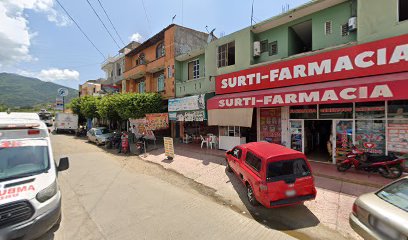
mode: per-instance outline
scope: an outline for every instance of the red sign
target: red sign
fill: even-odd
[[[222,75],[216,77],[216,94],[221,94],[273,88],[321,82],[391,73],[408,71],[408,34],[400,36],[386,39],[318,54],[314,55],[276,63]]]
[[[356,102],[383,101],[385,100],[408,99],[408,79],[406,80],[378,82],[374,81],[366,84],[357,84],[349,86],[345,85],[343,81],[339,81],[333,87],[319,88],[303,88],[306,90],[297,90],[299,87],[292,87],[287,91],[275,91],[280,89],[274,89],[268,90],[217,96],[208,100],[207,104],[209,109],[245,108],[262,107],[270,107],[296,105],[323,104],[337,103]]]

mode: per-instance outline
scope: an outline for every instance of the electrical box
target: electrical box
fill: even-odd
[[[260,41],[254,41],[253,50],[254,50],[253,55],[256,56],[260,56],[261,52],[261,50]]]
[[[357,30],[357,17],[351,17],[350,19],[349,17],[348,24],[348,31],[351,31],[349,32]]]

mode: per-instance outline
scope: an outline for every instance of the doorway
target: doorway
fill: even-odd
[[[304,150],[305,154],[309,160],[324,162],[332,162],[332,141],[331,137],[332,133],[332,120],[305,120],[304,123]]]

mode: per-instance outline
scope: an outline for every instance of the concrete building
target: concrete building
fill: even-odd
[[[281,144],[304,152],[309,159],[334,163],[344,158],[353,143],[363,150],[375,154],[408,153],[408,144],[400,140],[408,130],[408,92],[400,90],[408,87],[408,6],[405,0],[315,0],[279,15],[221,38],[208,44],[205,50],[205,74],[215,82],[215,91],[217,95],[207,101],[209,125],[219,125],[220,148],[229,149],[243,142],[265,140]]]
[[[79,85],[79,97],[90,96],[98,95],[101,91],[102,82],[103,84],[106,80],[101,78],[99,79],[93,80],[89,80],[84,83],[81,85]]]
[[[125,63],[125,55],[135,48],[140,45],[140,43],[133,41],[127,45],[119,51],[118,55],[117,55],[113,57],[109,57],[102,63],[101,68],[105,73],[105,76],[106,80],[104,84],[112,85],[120,87],[121,90],[122,86],[122,80],[124,79]]]
[[[175,57],[202,46],[206,42],[208,34],[173,24],[159,32],[125,55],[125,66],[124,79],[122,85],[123,92],[134,92],[138,93],[147,92],[159,92],[164,99],[174,98],[176,93],[175,90]]]

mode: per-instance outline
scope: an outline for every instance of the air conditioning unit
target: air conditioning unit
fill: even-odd
[[[350,19],[349,17],[348,24],[348,30],[349,32],[357,30],[357,17],[351,17]]]
[[[253,55],[256,56],[260,56],[261,52],[261,50],[260,41],[254,41],[254,46],[253,51],[254,49]]]

